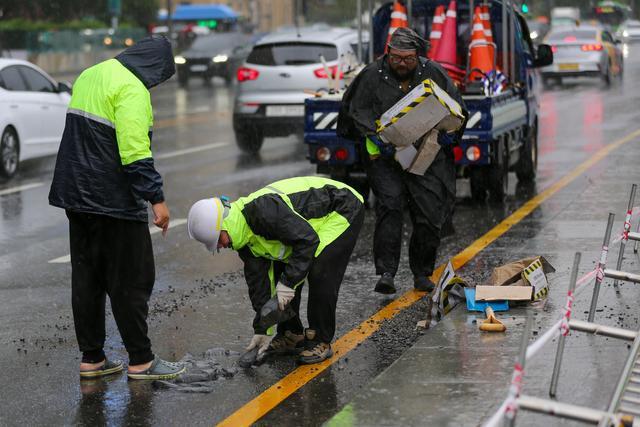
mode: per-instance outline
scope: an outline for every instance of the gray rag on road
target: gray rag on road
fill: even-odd
[[[238,353],[219,348],[213,348],[205,352],[202,357],[197,359],[190,354],[186,354],[179,362],[186,366],[187,370],[172,381],[157,380],[153,382],[154,387],[161,389],[169,389],[186,393],[209,393],[215,390],[215,381],[221,378],[232,378],[239,370],[234,367],[224,367],[218,359],[231,356],[235,359]]]

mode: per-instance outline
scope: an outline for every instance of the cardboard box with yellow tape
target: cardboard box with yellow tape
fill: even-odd
[[[555,268],[542,256],[527,258],[512,262],[494,269],[488,284],[476,287],[476,301],[506,300],[515,301],[537,301],[546,298],[548,294],[549,284],[546,275],[555,272]]]
[[[397,148],[396,159],[402,165],[404,169],[417,174],[423,174],[435,158],[440,148],[438,141],[438,132],[454,132],[460,129],[464,122],[464,116],[461,106],[431,79],[426,79],[382,115],[378,123],[378,133],[384,142],[393,144]]]

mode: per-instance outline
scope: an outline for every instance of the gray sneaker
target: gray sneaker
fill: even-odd
[[[114,361],[111,361],[105,358],[104,364],[99,368],[92,370],[88,370],[80,371],[80,375],[81,379],[91,379],[95,378],[109,375],[117,373],[123,371],[123,362],[118,360]]]
[[[140,380],[169,380],[175,378],[186,370],[185,366],[179,363],[168,362],[156,357],[153,361],[151,365],[147,370],[137,373],[128,372],[127,374],[129,379]]]

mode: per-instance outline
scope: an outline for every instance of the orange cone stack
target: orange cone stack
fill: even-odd
[[[493,70],[492,50],[485,37],[485,29],[481,15],[481,11],[480,7],[476,7],[474,14],[472,37],[471,42],[469,47],[470,51],[470,69],[472,70],[476,69],[481,71],[486,74]],[[470,80],[478,80],[484,76],[476,71],[472,71],[470,75]]]
[[[392,36],[396,29],[404,27],[408,27],[407,12],[406,8],[399,0],[395,0],[393,6],[387,41],[385,48],[385,53],[388,52],[388,45]]]
[[[492,63],[494,63],[495,49],[491,26],[490,14],[489,5],[481,5],[481,17],[484,28],[484,32],[485,38],[487,42],[490,46],[491,57]]]
[[[452,0],[449,5],[446,16],[442,32],[442,35],[433,59],[441,63],[452,64],[457,64],[457,24],[456,1]]]
[[[442,34],[445,18],[445,8],[442,4],[436,8],[433,19],[431,27],[430,38],[430,48],[428,54],[428,58],[433,58],[437,50]]]
[[[460,84],[464,80],[465,72],[458,64],[457,57],[457,11],[456,1],[452,0],[449,4],[442,32],[441,38],[432,59],[440,63],[445,69],[456,84]]]
[[[489,6],[487,5],[481,5],[480,8],[481,17],[484,28],[485,37],[488,42],[493,43],[493,39],[491,26]]]

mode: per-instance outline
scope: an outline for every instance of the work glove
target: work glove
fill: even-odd
[[[389,157],[393,157],[395,153],[395,147],[391,144],[386,143],[381,140],[376,134],[372,136],[368,136],[369,139],[380,149],[380,153],[382,157],[388,158]]]
[[[276,287],[276,291],[278,302],[279,308],[282,312],[285,308],[295,296],[295,290],[285,285],[279,283]]]
[[[455,141],[455,134],[451,133],[441,132],[438,135],[438,143],[442,146],[448,146],[452,145]]]
[[[262,355],[268,348],[271,341],[273,337],[266,335],[258,334],[254,334],[249,345],[245,350],[249,351],[255,348],[258,348],[258,355]]]

